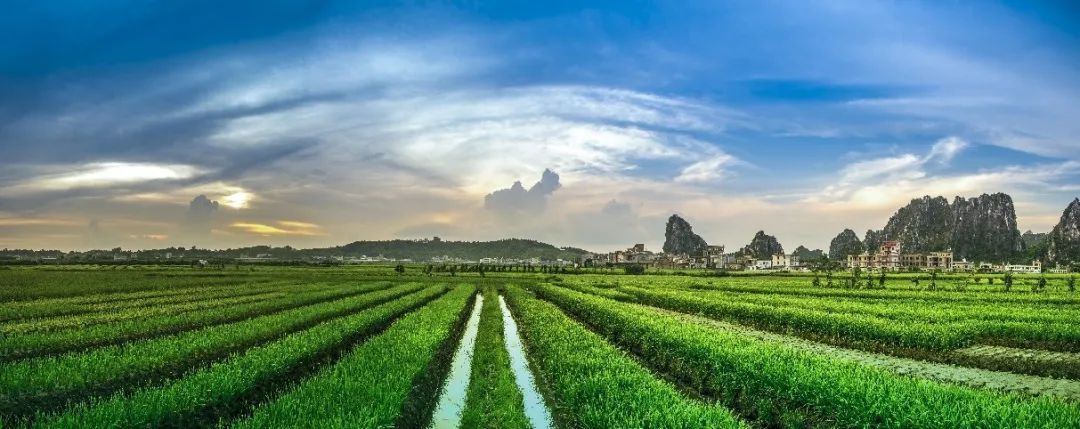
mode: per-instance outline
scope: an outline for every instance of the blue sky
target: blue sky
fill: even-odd
[[[642,242],[659,248],[664,219],[673,212],[686,216],[710,243],[742,246],[760,229],[776,235],[786,247],[824,247],[842,228],[880,228],[897,207],[922,194],[971,197],[986,192],[1009,192],[1016,203],[1021,228],[1045,232],[1080,188],[1080,8],[1070,2],[589,2],[313,2],[309,1],[215,2],[69,1],[13,3],[0,21],[0,247],[159,247],[167,245],[234,246],[253,244],[331,245],[358,239],[439,236],[460,239],[526,237],[601,250]]]

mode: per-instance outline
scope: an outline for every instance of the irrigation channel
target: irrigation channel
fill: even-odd
[[[470,381],[472,361],[484,299],[482,294],[478,294],[477,299],[466,325],[460,344],[454,355],[448,377],[442,389],[435,409],[433,413],[429,429],[456,429],[460,427]],[[516,385],[522,394],[526,416],[534,429],[552,429],[551,414],[537,388],[526,357],[524,346],[518,333],[517,326],[501,294],[499,304],[503,320],[503,327],[506,349],[508,353]]]
[[[469,318],[460,344],[453,358],[450,372],[442,389],[439,400],[432,416],[430,428],[435,429],[454,429],[459,428],[464,407],[471,375],[472,356],[474,352],[481,311],[484,299],[482,294],[477,294],[474,306]]]
[[[501,294],[498,299],[503,318],[504,336],[506,345],[509,355],[512,369],[516,383],[523,396],[526,415],[534,429],[549,429],[553,426],[550,412],[538,390],[535,384],[535,380],[529,368],[525,353],[524,346],[518,333],[517,325],[510,312]]]

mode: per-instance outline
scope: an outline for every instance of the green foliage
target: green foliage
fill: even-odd
[[[201,412],[211,407],[222,407],[260,389],[264,383],[307,365],[335,348],[348,345],[352,339],[361,337],[408,311],[442,293],[442,288],[434,288],[372,309],[323,323],[297,334],[287,336],[262,346],[252,348],[225,360],[160,387],[150,387],[139,390],[130,395],[118,394],[101,401],[76,406],[59,415],[36,421],[34,425],[45,428],[96,427],[108,426],[131,427],[147,427],[164,425],[187,426],[207,425],[216,421],[216,416],[203,416]],[[308,428],[313,415],[298,414]],[[405,358],[399,354],[389,354],[385,357],[400,362]],[[321,390],[322,395],[328,394],[329,390]],[[274,424],[281,427],[280,421]]]
[[[522,396],[515,383],[511,369],[510,358],[506,349],[502,313],[499,305],[498,294],[493,288],[485,288],[484,293],[484,303],[481,313],[472,365],[471,379],[466,397],[466,403],[460,426],[464,428],[517,429],[528,429],[530,425],[525,415]]]
[[[232,324],[215,326],[178,335],[93,349],[87,352],[66,354],[55,357],[46,357],[7,363],[0,366],[0,389],[15,402],[1,403],[15,408],[3,410],[6,415],[24,413],[42,401],[53,402],[75,399],[108,386],[121,387],[121,383],[156,379],[196,363],[262,344],[292,332],[300,331],[335,318],[347,315],[421,289],[420,285],[409,285],[254,318]],[[431,287],[414,295],[414,300],[439,293],[441,288]]]
[[[1068,427],[1080,420],[1080,410],[1061,402],[1001,395],[988,391],[920,380],[843,359],[782,347],[734,333],[685,322],[678,317],[635,305],[617,302],[540,284],[536,289],[539,294],[595,328],[607,338],[636,353],[648,364],[682,380],[693,380],[696,388],[749,415],[767,420],[763,426],[780,424],[773,411],[788,410],[805,410],[806,414],[785,414],[790,419],[802,422],[801,426],[813,426],[820,419],[842,426],[863,426],[871,422],[886,427]]]
[[[284,296],[238,305],[210,308],[195,312],[159,312],[153,309],[156,305],[168,309],[167,300],[186,299],[192,295],[197,296],[199,292],[187,290],[185,295],[116,301],[109,304],[91,304],[79,310],[95,317],[102,314],[93,312],[90,308],[109,309],[118,309],[112,314],[117,319],[108,323],[79,325],[78,329],[64,329],[38,333],[34,335],[0,337],[0,360],[45,356],[87,349],[91,347],[111,345],[126,341],[184,332],[203,327],[237,321],[285,310],[353,296],[387,288],[389,283],[376,282],[367,284],[351,285],[312,283],[301,286],[290,283],[279,284],[275,286]],[[58,315],[58,319],[73,319],[78,322],[86,317]],[[27,306],[24,310],[32,310],[36,313],[42,312],[38,306]],[[60,304],[59,308],[79,308],[76,304],[69,307]]]
[[[645,266],[640,264],[630,264],[623,267],[625,274],[632,275],[641,275],[645,273]]]
[[[526,343],[530,360],[540,369],[558,427],[604,428],[667,427],[677,424],[682,427],[707,427],[726,428],[747,427],[724,407],[688,400],[670,384],[660,380],[627,356],[624,352],[569,318],[553,305],[533,298],[519,288],[510,288],[507,298]]]
[[[420,378],[434,364],[433,359],[439,347],[451,337],[455,322],[461,320],[467,311],[466,302],[475,289],[471,287],[457,287],[444,297],[415,312],[404,317],[383,333],[365,342],[330,368],[299,384],[288,393],[256,408],[250,417],[234,424],[236,428],[273,427],[277,428],[346,427],[393,427],[413,387],[414,380]]]

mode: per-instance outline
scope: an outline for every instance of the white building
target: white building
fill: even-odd
[[[1031,265],[1005,265],[1005,271],[1017,273],[1029,273],[1036,274],[1041,272],[1041,264],[1038,260],[1034,260]]]

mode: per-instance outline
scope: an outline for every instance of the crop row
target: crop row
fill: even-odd
[[[1007,303],[1050,306],[1080,306],[1080,295],[1065,293],[1034,293],[1015,287],[1011,293],[1004,293],[1001,288],[984,288],[976,290],[960,291],[941,289],[934,291],[925,290],[928,280],[922,279],[923,287],[916,289],[895,287],[897,282],[908,282],[908,280],[891,279],[886,282],[887,289],[848,289],[836,287],[810,287],[811,279],[802,279],[806,286],[794,286],[771,277],[737,279],[739,283],[734,283],[730,280],[720,283],[703,282],[699,279],[693,282],[672,277],[663,279],[660,283],[682,284],[689,288],[738,292],[745,292],[852,299],[900,299],[904,300],[919,299],[935,302],[945,301],[1000,304]],[[630,283],[621,279],[619,283]]]
[[[1037,323],[981,321],[968,321],[942,324],[913,321],[898,323],[894,320],[856,313],[839,313],[811,307],[794,308],[735,301],[688,292],[668,291],[631,287],[619,289],[633,295],[641,302],[677,311],[703,314],[709,317],[746,324],[768,330],[806,334],[831,342],[882,351],[897,348],[937,350],[952,350],[979,342],[1021,347],[1034,347],[1065,351],[1080,351],[1080,326],[1073,323]]]
[[[0,366],[0,414],[24,414],[35,408],[57,407],[70,400],[122,388],[129,384],[177,376],[191,368],[225,356],[231,353],[271,341],[293,332],[302,331],[325,321],[345,316],[419,290],[421,286],[409,285],[258,317],[227,325],[220,325],[176,335],[94,349],[89,351],[20,361]],[[443,287],[429,287],[428,294],[441,291]]]
[[[422,427],[433,403],[440,379],[436,366],[445,365],[458,331],[468,313],[465,304],[474,293],[475,287],[462,285],[456,287],[443,298],[402,318],[381,334],[366,341],[331,367],[298,384],[296,388],[275,399],[256,408],[249,418],[237,422],[232,426],[241,428],[376,427]]]
[[[810,426],[824,419],[843,426],[954,428],[971,427],[1075,427],[1080,420],[1080,409],[1053,399],[1013,396],[902,376],[855,362],[812,353],[682,321],[677,317],[639,305],[623,303],[545,284],[534,287],[536,292],[622,347],[632,350],[652,367],[679,379],[696,390],[719,400],[755,419],[774,424],[782,423],[793,415],[776,411],[807,410]]]
[[[272,290],[253,293],[242,293],[237,296],[222,296],[175,304],[163,304],[151,306],[141,306],[112,311],[79,314],[17,321],[0,324],[0,334],[8,336],[33,334],[68,329],[82,329],[94,325],[111,323],[134,319],[141,319],[158,316],[171,315],[210,309],[218,307],[227,307],[281,297],[285,294],[279,290]]]
[[[357,313],[324,322],[305,330],[245,351],[159,387],[143,388],[130,395],[120,393],[103,400],[87,404],[79,404],[63,413],[52,416],[38,415],[34,427],[155,427],[165,425],[177,427],[194,427],[211,426],[247,411],[260,400],[275,395],[301,377],[332,361],[354,344],[380,331],[401,315],[421,306],[444,293],[444,287],[432,287],[415,294]],[[343,401],[333,401],[336,406],[343,408]]]
[[[77,351],[99,346],[118,344],[128,341],[178,333],[190,330],[237,321],[253,317],[352,296],[389,287],[385,282],[355,286],[349,285],[298,291],[283,297],[264,301],[198,312],[130,320],[110,324],[90,326],[79,330],[68,330],[13,337],[0,337],[0,361],[8,361]]]
[[[1080,378],[1080,369],[1067,360],[1001,359],[955,352],[951,349],[916,349],[876,340],[859,339],[855,336],[826,336],[819,331],[795,331],[797,335],[843,347],[861,349],[945,363],[1026,374],[1075,379]],[[722,308],[754,309],[776,313],[774,308],[779,308],[802,313],[802,317],[815,313],[844,314],[844,309],[858,315],[880,318],[872,309],[861,308],[865,303],[839,302],[822,298],[801,298],[766,295],[763,300],[754,299],[760,295],[743,293],[726,293],[710,291],[689,291],[682,289],[657,288],[655,291],[708,300],[712,302],[735,303]],[[794,331],[791,324],[768,324],[766,320],[735,311],[724,313],[716,308],[685,300],[677,304],[627,293],[635,288],[597,287],[575,282],[558,283],[577,291],[626,302],[645,303],[681,312],[706,315],[714,319],[731,321],[785,334]],[[1001,328],[1017,325],[994,321],[980,322],[976,320],[960,325],[982,325],[983,336],[979,341],[1017,344],[1023,341],[1009,336],[1016,334]],[[882,312],[931,311],[923,301],[910,302],[894,301],[888,306],[873,307]],[[1050,323],[1038,324],[1020,324],[1026,333],[1036,332],[1035,337],[1042,338],[1055,330],[1041,331]],[[927,322],[909,315],[899,329],[911,329]],[[872,334],[881,326],[895,331],[886,318],[882,318],[876,326],[866,326],[864,334]],[[1069,323],[1073,318],[1058,319],[1057,326]],[[1058,347],[1068,347],[1070,342],[1058,340]],[[751,307],[736,305],[745,301],[759,307]],[[951,332],[961,333],[966,327],[962,326]],[[1003,329],[990,336],[994,327]],[[1026,309],[1014,311],[1021,313],[1034,311]],[[832,316],[821,316],[837,320],[841,318]],[[1046,344],[1033,344],[1040,347]]]
[[[470,428],[511,429],[529,429],[530,424],[525,415],[523,397],[515,383],[509,355],[507,351],[503,332],[504,328],[499,302],[499,296],[496,289],[489,287],[484,289],[484,304],[481,313],[476,342],[472,358],[472,367],[464,411],[461,417],[461,427]]]
[[[842,312],[861,312],[899,319],[916,319],[924,321],[951,321],[968,319],[983,320],[1002,320],[1040,322],[1056,322],[1075,319],[1080,313],[1080,306],[1058,305],[1051,306],[1035,304],[1030,302],[1000,301],[970,301],[938,300],[934,295],[904,298],[869,298],[826,296],[811,294],[798,289],[786,289],[778,285],[768,292],[721,289],[698,285],[682,285],[661,280],[648,283],[626,282],[625,286],[670,291],[693,291],[697,293],[721,296],[725,299],[773,305],[792,306],[828,306]],[[592,286],[607,290],[617,290],[622,286],[602,283],[566,282],[577,286]],[[797,293],[777,293],[784,290]]]
[[[744,423],[726,408],[686,398],[674,386],[655,377],[625,353],[569,318],[553,305],[539,300],[520,288],[509,288],[507,298],[525,341],[530,360],[537,370],[537,377],[546,392],[558,426],[598,428],[641,427],[745,427]]]
[[[183,287],[175,289],[106,294],[65,298],[49,298],[25,301],[9,302],[0,307],[0,322],[8,322],[23,319],[30,319],[89,313],[160,304],[173,304],[201,300],[211,297],[233,296],[237,293],[244,293],[251,290],[261,290],[264,284],[269,288],[277,285],[288,284],[284,282],[264,282],[266,283],[240,283],[233,285],[226,285]]]
[[[272,281],[271,277],[255,276],[248,273],[189,273],[168,277],[157,277],[152,273],[108,272],[89,273],[70,270],[54,270],[21,269],[0,271],[0,283],[6,286],[0,290],[0,302],[7,301],[17,302],[45,298],[78,297],[97,299],[117,293],[162,290],[201,286],[224,286],[236,284]]]
[[[839,300],[832,298],[750,293],[737,293],[714,291],[697,291],[701,296],[714,296],[718,299],[730,300],[767,305],[791,307],[814,308],[836,312],[864,314],[897,320],[936,323],[963,321],[1007,321],[1033,323],[1061,323],[1075,320],[1080,314],[1080,308],[1049,308],[1045,306],[1012,305],[997,303],[961,303],[945,301],[939,302],[924,300]]]

